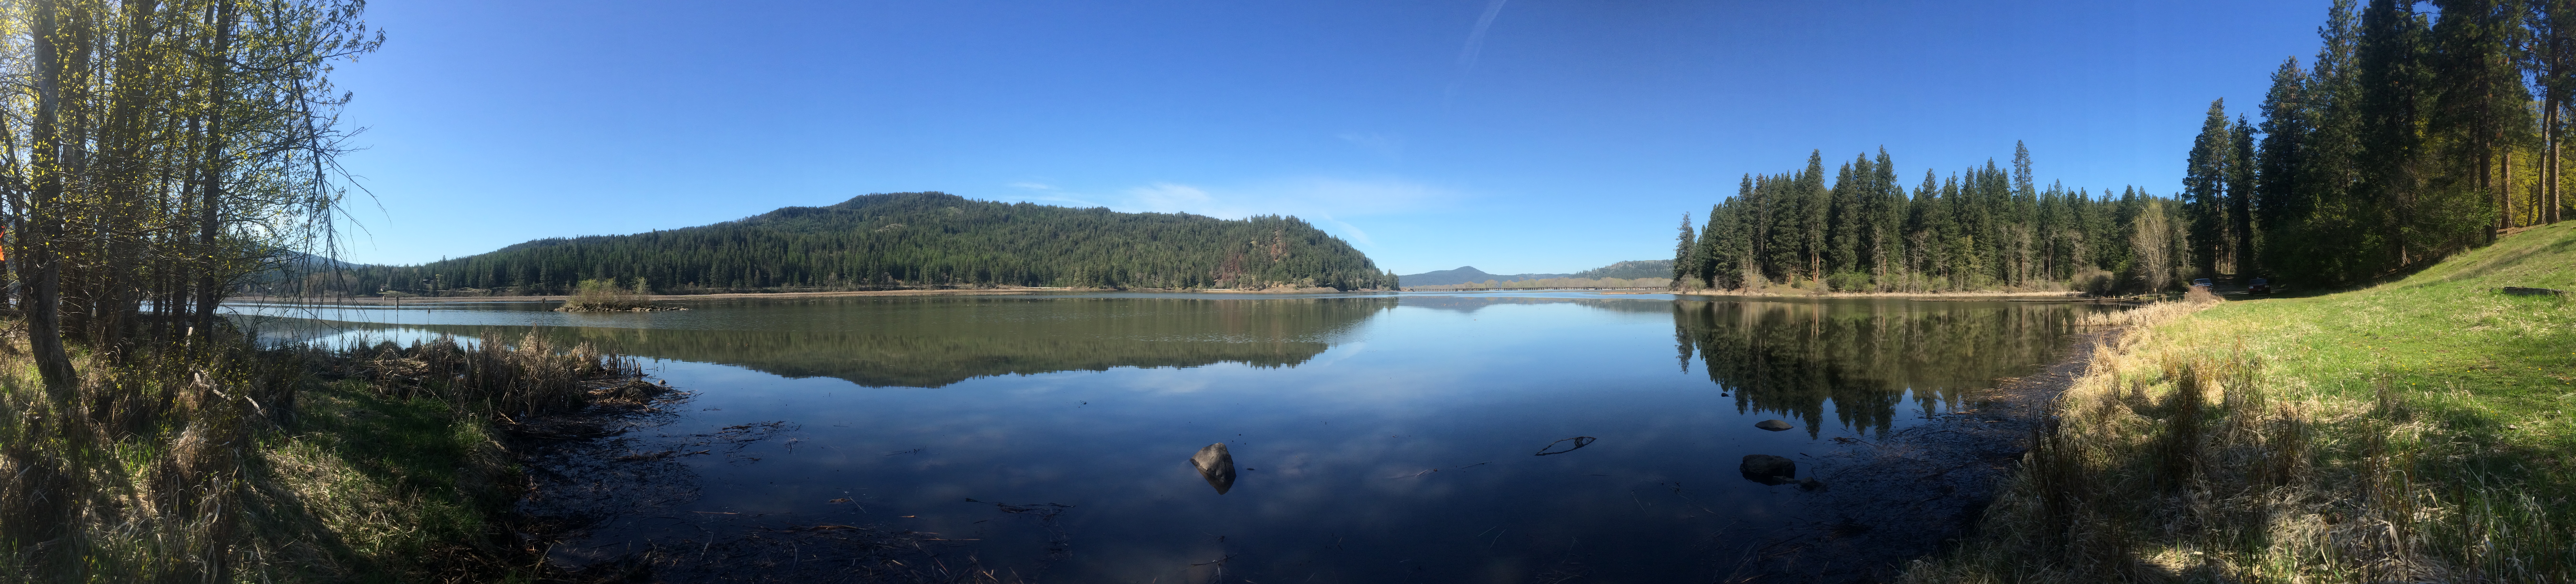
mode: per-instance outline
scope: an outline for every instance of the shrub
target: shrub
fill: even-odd
[[[2097,269],[2078,274],[2070,281],[2070,286],[2093,296],[2109,296],[2118,293],[2118,278],[2111,272]]]
[[[633,290],[621,288],[614,279],[601,279],[583,280],[577,285],[575,293],[565,301],[564,308],[587,310],[630,310],[650,306],[649,289],[642,278],[637,278]]]

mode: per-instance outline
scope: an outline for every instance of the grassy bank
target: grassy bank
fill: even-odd
[[[535,578],[540,557],[505,524],[524,484],[506,447],[512,418],[579,407],[603,381],[635,375],[632,361],[581,347],[556,347],[534,334],[515,342],[461,346],[445,339],[412,347],[264,350],[236,341],[213,351],[78,357],[84,377],[79,386],[50,392],[39,382],[20,333],[0,341],[0,580],[42,582],[376,582],[525,581]]]
[[[2519,233],[2389,284],[2311,297],[2161,304],[2117,317],[2131,328],[2058,403],[2055,431],[2039,434],[2008,492],[1987,511],[1980,533],[1948,556],[1914,565],[1907,579],[1918,582],[2243,581],[2274,582],[2576,582],[2576,432],[2566,415],[2576,400],[2576,298],[2501,294],[2505,286],[2576,289],[2576,228],[2564,224]]]

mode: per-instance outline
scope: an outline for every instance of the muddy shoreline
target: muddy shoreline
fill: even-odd
[[[1796,463],[1810,470],[1801,475],[1821,480],[1827,488],[1802,494],[1806,502],[1796,524],[1757,527],[1750,545],[1714,550],[1720,582],[1793,582],[1848,583],[1897,581],[1908,562],[1948,549],[1971,531],[2015,471],[2035,432],[2045,424],[2055,400],[2087,371],[2097,347],[2115,343],[2122,329],[2106,329],[2068,335],[2062,358],[2024,377],[1999,379],[1997,387],[1969,396],[1958,410],[1928,415],[1930,422],[1899,430],[1877,441],[1850,439],[1841,450],[1820,456],[1800,456]]]
[[[514,506],[512,522],[521,540],[542,562],[541,576],[551,582],[998,582],[956,543],[932,535],[869,523],[858,504],[847,504],[841,512],[809,515],[678,511],[700,497],[701,478],[686,461],[701,455],[734,464],[756,464],[764,454],[750,447],[780,441],[793,448],[798,427],[787,421],[755,422],[690,434],[672,427],[696,393],[647,382],[648,375],[600,384],[592,403],[579,411],[530,419],[511,427],[511,453],[524,469],[522,499]],[[668,529],[631,531],[638,523],[690,527],[681,536]]]

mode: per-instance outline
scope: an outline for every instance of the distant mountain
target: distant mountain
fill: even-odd
[[[1622,261],[1603,267],[1576,273],[1570,277],[1576,278],[1672,278],[1673,260],[1665,259],[1659,260],[1644,260]]]
[[[1566,277],[1570,274],[1527,274],[1499,275],[1489,274],[1470,266],[1463,266],[1457,269],[1436,271],[1419,274],[1397,276],[1401,286],[1428,286],[1479,283],[1491,280],[1502,282]]]
[[[1344,290],[1388,288],[1395,278],[1349,244],[1294,217],[1264,216],[1227,220],[1188,214],[1115,212],[1107,209],[980,201],[938,192],[868,194],[825,207],[787,207],[749,218],[702,226],[637,234],[538,239],[486,253],[413,266],[357,266],[338,285],[364,294],[388,287],[408,291],[427,279],[449,288],[477,288],[517,294],[561,294],[585,278],[643,279],[661,293],[998,286],[1197,289],[1215,288],[1330,287]]]
[[[1672,259],[1622,261],[1606,266],[1572,274],[1535,273],[1504,275],[1488,274],[1469,265],[1454,269],[1399,276],[1400,286],[1437,286],[1481,283],[1486,281],[1507,282],[1559,278],[1671,278]]]

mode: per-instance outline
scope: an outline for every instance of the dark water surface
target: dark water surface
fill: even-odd
[[[706,541],[711,520],[772,526],[869,525],[931,533],[988,568],[1044,580],[1166,582],[1627,581],[1710,580],[1739,565],[1760,533],[1798,523],[1812,492],[1748,480],[1737,467],[1748,453],[1791,457],[1805,478],[1811,458],[1921,422],[1972,392],[2051,360],[2088,305],[1990,302],[1735,300],[1571,293],[1246,296],[1128,294],[846,298],[682,303],[692,311],[564,315],[534,304],[446,305],[431,309],[237,307],[263,317],[263,329],[321,325],[346,337],[544,331],[646,358],[649,372],[698,395],[644,439],[679,441],[752,423],[759,439],[679,459],[677,495],[607,518],[554,555],[570,563],[611,557],[642,542]],[[1193,453],[1223,442],[1238,469],[1223,493],[1189,463]],[[1756,430],[1757,420],[1787,419],[1791,431]]]

